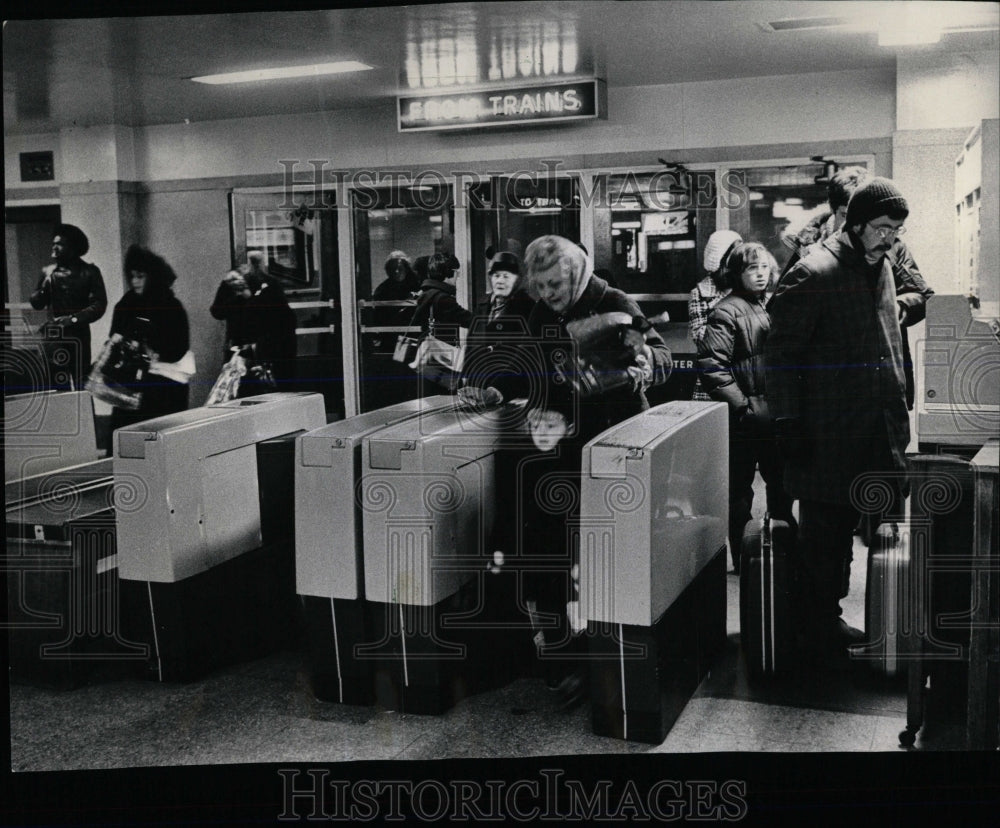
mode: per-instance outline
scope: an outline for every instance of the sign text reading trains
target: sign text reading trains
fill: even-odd
[[[605,117],[601,97],[603,87],[598,80],[582,82],[443,94],[428,96],[399,96],[398,101],[399,132],[493,126],[501,124],[518,124]]]

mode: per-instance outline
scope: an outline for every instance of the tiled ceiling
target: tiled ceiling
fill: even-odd
[[[7,21],[4,28],[4,133],[48,132],[63,127],[114,123],[135,126],[353,108],[390,100],[398,93],[426,87],[548,78],[562,72],[606,78],[609,88],[717,79],[893,67],[898,50],[878,45],[875,34],[844,28],[812,28],[796,23],[779,32],[768,23],[806,18],[871,16],[888,7],[903,21],[912,3],[819,2],[782,0],[617,2],[610,0],[576,2],[457,3],[267,12]],[[361,60],[375,68],[356,74],[214,86],[192,83],[190,76],[282,65],[326,62],[347,59]],[[964,15],[974,18],[970,31],[946,33],[937,45],[901,48],[946,52],[997,49],[997,3],[948,3],[951,22]]]

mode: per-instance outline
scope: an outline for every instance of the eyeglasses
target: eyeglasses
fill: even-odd
[[[906,226],[901,226],[897,228],[881,227],[872,227],[872,229],[878,236],[880,240],[884,241],[891,237],[896,238],[903,236],[906,231]]]

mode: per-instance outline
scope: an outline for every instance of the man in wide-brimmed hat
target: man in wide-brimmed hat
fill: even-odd
[[[79,344],[78,356],[66,365],[59,366],[59,371],[68,372],[76,389],[81,388],[91,360],[90,324],[103,316],[107,307],[106,289],[99,268],[81,259],[89,249],[89,242],[82,229],[70,224],[60,224],[53,229],[51,258],[53,263],[43,268],[42,277],[37,288],[30,297],[31,306],[36,309],[49,308],[48,336]]]

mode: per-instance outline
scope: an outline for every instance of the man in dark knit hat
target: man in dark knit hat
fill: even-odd
[[[89,251],[89,241],[81,229],[72,224],[60,224],[53,229],[51,257],[55,262],[43,268],[42,277],[37,288],[30,297],[31,306],[36,309],[49,308],[49,322],[47,326],[47,337],[53,346],[57,341],[78,343],[78,352],[64,365],[50,353],[48,358],[56,363],[57,373],[68,372],[76,389],[81,389],[91,361],[90,324],[103,316],[107,307],[107,296],[101,272],[95,265],[83,261],[81,257]]]
[[[799,590],[800,628],[810,652],[825,658],[832,654],[843,655],[864,636],[841,620],[840,599],[847,595],[854,529],[861,513],[858,507],[888,487],[887,511],[898,507],[905,490],[905,450],[910,438],[899,308],[887,251],[905,231],[908,203],[892,181],[876,177],[864,181],[851,196],[843,229],[807,254],[782,279],[769,306],[771,329],[766,346],[767,395],[785,459],[785,488],[799,503],[799,549],[802,565]]]
[[[914,403],[915,380],[907,336],[907,329],[925,319],[927,299],[935,293],[926,283],[912,255],[903,241],[897,238],[886,254],[893,272],[902,329],[907,387],[907,405],[911,411]],[[811,247],[839,232],[845,223],[848,204],[854,191],[870,175],[865,168],[855,166],[839,170],[832,178],[828,187],[828,210],[821,213],[812,220],[795,236],[785,237],[784,241],[795,249],[783,272],[790,270]]]

